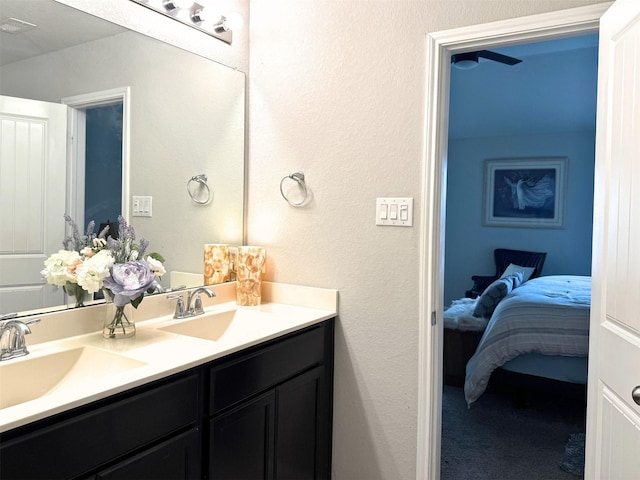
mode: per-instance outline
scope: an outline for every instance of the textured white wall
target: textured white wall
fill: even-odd
[[[415,479],[418,353],[418,249],[420,224],[408,229],[374,226],[375,198],[379,196],[410,196],[419,201],[423,140],[425,49],[425,33],[469,25],[597,3],[593,0],[428,0],[424,1],[346,0],[276,0],[251,2],[249,112],[248,237],[250,242],[268,248],[268,280],[335,288],[341,291],[336,346],[333,471],[336,480]],[[314,199],[303,209],[290,208],[279,195],[280,178],[298,170],[304,171]],[[418,203],[413,219],[420,218]]]

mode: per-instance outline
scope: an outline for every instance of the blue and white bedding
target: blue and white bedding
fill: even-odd
[[[497,306],[491,318],[475,353],[467,364],[464,390],[466,399],[468,405],[476,401],[485,390],[492,372],[517,356],[532,352],[547,355],[555,355],[579,357],[588,356],[589,320],[591,297],[591,278],[587,276],[560,275],[540,277],[528,281],[508,294]]]

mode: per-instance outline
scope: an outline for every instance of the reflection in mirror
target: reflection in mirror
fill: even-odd
[[[135,227],[137,237],[149,240],[151,249],[164,255],[167,274],[160,281],[164,288],[177,285],[202,283],[204,245],[215,243],[241,245],[243,240],[245,78],[243,73],[160,41],[126,29],[51,0],[0,0],[1,17],[13,17],[37,26],[18,34],[0,33],[0,104],[2,120],[2,154],[0,173],[0,314],[45,308],[54,309],[66,304],[62,291],[44,283],[40,274],[45,258],[62,247],[65,231],[64,212],[69,212],[82,230],[92,218],[97,224],[116,221],[106,204],[120,198],[124,217]],[[123,93],[121,145],[107,156],[113,170],[92,175],[94,156],[84,147],[92,142],[89,108],[63,105],[63,100],[91,97],[114,91]],[[212,198],[208,204],[198,204],[191,199],[186,185],[193,176],[206,174]],[[133,197],[151,198],[150,216],[133,216]],[[107,177],[116,177],[115,183],[104,191]]]

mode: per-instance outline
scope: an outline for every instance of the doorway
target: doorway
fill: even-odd
[[[472,69],[451,68],[447,172],[444,293],[445,312],[441,454],[441,478],[526,478],[527,473],[532,477],[562,479],[572,476],[559,468],[572,469],[574,464],[562,463],[564,447],[569,438],[582,438],[585,418],[584,404],[579,397],[585,394],[586,357],[569,365],[576,370],[562,378],[563,369],[555,366],[535,370],[523,364],[527,357],[521,357],[493,372],[487,391],[468,410],[463,390],[466,362],[474,352],[483,332],[481,324],[472,332],[470,316],[474,308],[471,275],[493,275],[496,269],[492,249],[498,248],[546,252],[546,262],[540,274],[591,276],[591,239],[593,235],[593,183],[595,156],[595,125],[598,34],[531,43],[490,50],[521,62],[513,65],[483,59]],[[487,178],[486,167],[501,162],[534,165],[550,156],[567,158],[567,180],[563,198],[566,205],[563,228],[528,228],[507,225],[491,226],[482,221],[489,210],[482,200]],[[584,384],[556,383],[546,380],[532,386],[547,375]],[[529,441],[535,448],[525,448]]]
[[[63,98],[62,103],[69,106],[69,153],[67,167],[67,211],[81,226],[86,226],[89,220],[95,219],[97,223],[115,223],[120,213],[127,219],[129,214],[130,136],[130,91],[129,86],[115,89],[76,96]]]
[[[120,101],[113,104],[87,108],[85,112],[86,126],[85,130],[86,134],[85,143],[84,218],[83,225],[87,225],[92,220],[96,220],[96,229],[100,225],[107,225],[115,222],[122,211],[122,121],[123,105]]]
[[[443,331],[442,322],[443,304],[444,264],[444,217],[448,126],[449,74],[450,58],[452,54],[584,34],[597,33],[599,18],[610,5],[598,4],[591,6],[527,17],[525,22],[522,18],[469,27],[431,34],[427,38],[427,62],[426,131],[425,160],[423,174],[422,225],[420,250],[422,267],[419,280],[420,334],[417,464],[417,479],[438,479],[440,470],[440,451],[442,388],[442,346]]]

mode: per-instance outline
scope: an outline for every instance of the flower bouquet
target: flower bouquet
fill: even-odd
[[[57,286],[62,286],[67,295],[76,297],[76,306],[81,306],[86,296],[102,290],[107,302],[107,313],[102,334],[106,338],[120,338],[135,335],[135,325],[125,311],[125,307],[130,304],[135,308],[141,303],[146,292],[151,293],[160,288],[155,278],[165,274],[163,257],[157,253],[145,254],[149,242],[141,238],[140,243],[135,243],[135,232],[132,226],[128,225],[122,216],[118,216],[118,231],[116,235],[106,237],[108,232],[108,226],[98,235],[94,234],[95,222],[90,222],[84,235],[80,234],[74,221],[65,213],[65,219],[73,233],[62,242],[65,249],[51,255],[45,262],[45,269],[41,272],[48,282]]]
[[[109,237],[107,241],[107,248],[114,261],[109,269],[109,275],[103,279],[103,288],[105,298],[109,304],[103,330],[103,337],[108,338],[122,338],[131,336],[135,334],[135,324],[126,312],[125,307],[130,304],[135,308],[142,302],[145,292],[152,293],[160,288],[155,278],[162,276],[165,272],[163,264],[164,260],[160,254],[156,253],[145,255],[149,242],[142,238],[139,243],[135,243],[135,232],[133,227],[127,224],[123,217],[118,216],[118,238]]]
[[[41,272],[42,276],[49,283],[62,288],[67,295],[69,300],[73,299],[76,307],[83,306],[86,299],[101,288],[101,281],[108,273],[111,261],[109,256],[99,252],[106,246],[105,236],[108,230],[108,226],[98,235],[94,234],[95,222],[91,221],[87,227],[86,233],[81,235],[76,224],[69,215],[65,214],[65,221],[70,226],[71,234],[62,241],[64,248],[53,254],[44,261],[45,268]]]

